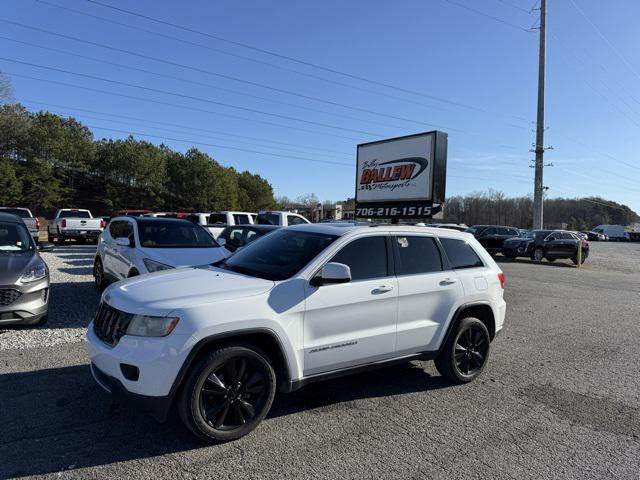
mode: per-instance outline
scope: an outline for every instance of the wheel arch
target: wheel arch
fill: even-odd
[[[265,354],[275,370],[278,390],[287,392],[291,384],[291,374],[286,351],[280,339],[274,331],[268,328],[253,328],[243,330],[227,332],[206,337],[198,341],[192,348],[182,365],[170,390],[170,398],[173,399],[182,385],[185,377],[192,365],[200,358],[215,349],[234,344],[255,346],[260,352]]]
[[[456,327],[461,319],[470,316],[477,318],[484,323],[487,328],[491,341],[495,338],[496,333],[495,320],[495,315],[491,306],[488,302],[476,302],[478,303],[463,304],[457,309],[448,327],[447,332],[442,341],[439,350],[441,350]]]

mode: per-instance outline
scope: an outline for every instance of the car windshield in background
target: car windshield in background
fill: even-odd
[[[170,220],[138,220],[138,233],[141,246],[147,248],[210,248],[219,246],[207,231],[198,225],[186,220],[182,221]]]
[[[528,238],[544,238],[552,232],[553,231],[545,230],[534,230],[536,231],[531,231],[527,233],[525,237]]]
[[[0,209],[0,213],[4,213],[11,214],[18,216],[21,218],[33,218],[28,210],[24,209],[19,209],[7,208],[5,209]]]
[[[226,260],[218,264],[219,267],[240,273],[270,280],[284,280],[289,278],[299,271],[335,240],[337,236],[310,232],[286,230],[279,230],[264,236],[240,250]]]
[[[32,251],[34,248],[30,240],[30,235],[26,228],[22,225],[14,223],[4,222],[0,222],[0,254],[8,252],[12,252],[16,253],[23,252]]]
[[[60,212],[58,218],[91,218],[90,212],[86,211],[81,211],[73,210],[71,211],[64,211]]]

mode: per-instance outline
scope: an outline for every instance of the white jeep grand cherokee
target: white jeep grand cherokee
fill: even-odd
[[[478,376],[486,365],[492,340],[503,325],[506,304],[503,299],[504,274],[472,235],[451,230],[398,226],[363,227],[340,224],[294,226],[279,230],[257,240],[212,267],[168,270],[123,281],[108,287],[87,333],[92,372],[98,384],[115,396],[132,401],[162,421],[175,400],[182,420],[192,432],[207,440],[234,440],[252,431],[268,413],[277,389],[288,393],[310,382],[412,359],[433,359],[439,372],[455,383],[466,383]]]

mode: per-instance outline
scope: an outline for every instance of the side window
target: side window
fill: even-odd
[[[388,275],[387,268],[387,256],[386,241],[384,236],[374,236],[358,239],[353,241],[347,245],[330,260],[332,262],[342,263],[349,266],[351,270],[352,280],[356,281],[384,277]]]
[[[481,234],[483,236],[492,235],[496,235],[497,233],[497,229],[492,227],[493,228],[488,228],[484,230]]]
[[[520,235],[518,230],[510,228],[509,230],[508,228],[508,234],[514,236],[518,236]]]
[[[400,261],[397,270],[397,275],[407,275],[436,272],[442,270],[442,262],[439,250],[433,238],[421,236],[407,236],[405,237],[396,237],[398,248]]]
[[[557,240],[561,238],[561,235],[558,233],[552,233],[546,238],[550,241]]]
[[[498,234],[502,236],[506,236],[510,234],[510,233],[509,229],[502,227],[501,227],[497,229]]]
[[[122,232],[122,227],[125,222],[121,221],[117,221],[113,222],[110,222],[109,227],[109,232],[111,237],[115,239],[123,236],[121,232]]]
[[[484,264],[475,251],[466,241],[462,240],[441,237],[440,240],[453,269],[459,269],[479,267],[483,266]]]
[[[128,238],[129,240],[130,247],[135,248],[135,240],[134,236],[133,225],[129,222],[124,222],[123,220],[122,224],[123,224],[121,228],[121,236],[124,237]]]
[[[248,224],[250,223],[249,219],[249,215],[243,214],[233,214],[234,222],[237,225],[243,225]]]
[[[565,239],[570,240],[574,240],[576,239],[571,233],[567,232],[563,232],[562,234],[562,238]]]
[[[303,219],[297,216],[292,215],[288,215],[287,217],[287,221],[288,225],[297,225],[306,223]]]

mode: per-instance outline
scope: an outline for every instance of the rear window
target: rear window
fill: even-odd
[[[141,246],[147,248],[197,248],[218,247],[218,245],[208,232],[203,228],[189,221],[155,220],[157,221],[138,221],[138,234]]]
[[[279,215],[271,213],[260,213],[257,217],[257,223],[259,224],[270,225],[279,225],[280,223],[279,219]]]
[[[221,214],[213,213],[209,216],[208,224],[226,224],[227,222],[227,218],[225,214]]]
[[[467,242],[463,240],[441,237],[440,241],[445,251],[451,265],[453,269],[461,269],[479,267],[483,266],[484,264],[475,251]]]
[[[59,214],[58,218],[92,218],[89,212],[85,210],[86,211],[72,210],[68,210],[66,211],[61,211]]]
[[[16,215],[22,218],[33,218],[29,210],[25,209],[15,208],[9,208],[5,209],[0,209],[0,213],[4,213]]]
[[[250,224],[250,222],[249,215],[245,214],[233,214],[234,222],[237,225],[243,225]]]

